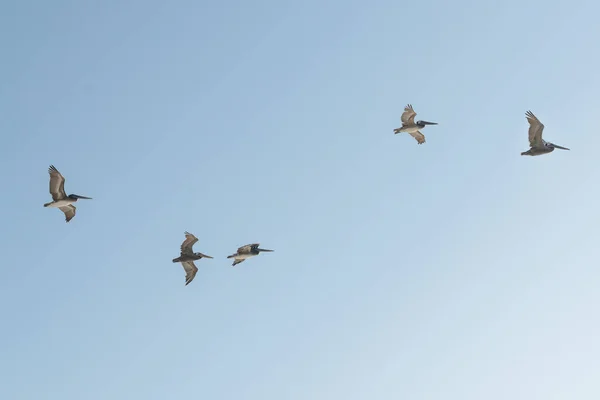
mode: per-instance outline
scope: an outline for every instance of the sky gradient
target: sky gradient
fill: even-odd
[[[594,124],[600,108],[599,2],[593,1],[420,1],[409,4],[393,1],[103,1],[8,1],[0,3],[0,163],[3,182],[1,240],[0,319],[0,398],[8,400],[152,400],[157,399],[264,400],[398,400],[596,400],[600,398],[600,271],[598,128]],[[94,198],[77,204],[77,216],[67,225],[61,212],[48,208],[48,165],[54,164],[66,178],[66,191]],[[530,109],[545,125],[544,138],[571,149],[537,157],[520,157],[528,147],[525,111]],[[197,262],[199,273],[187,288],[182,267],[173,263],[186,230],[200,238],[194,249],[216,258]],[[419,118],[440,123],[423,130],[428,142],[420,147],[408,134],[393,135],[404,105],[412,103]],[[253,241],[273,250],[232,268],[225,256]]]

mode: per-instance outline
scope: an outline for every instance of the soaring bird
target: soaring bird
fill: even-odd
[[[234,263],[233,261],[232,267],[240,263],[249,258],[253,257],[257,255],[261,252],[273,252],[274,250],[263,249],[259,248],[259,242],[254,244],[249,244],[238,248],[236,253],[227,257],[228,258],[234,258]]]
[[[409,103],[404,109],[404,111],[401,117],[402,127],[394,129],[394,133],[397,134],[403,132],[409,133],[413,137],[417,140],[418,144],[422,144],[425,143],[425,136],[419,131],[427,125],[438,125],[434,122],[429,122],[420,120],[415,123],[414,119],[417,114]]]
[[[529,128],[528,135],[530,146],[529,150],[521,153],[521,155],[538,156],[552,152],[556,148],[566,150],[571,150],[557,145],[550,142],[546,142],[542,137],[544,126],[539,119],[530,111],[526,111],[526,118],[530,126]]]
[[[44,204],[44,207],[58,208],[65,214],[65,218],[67,223],[76,216],[76,207],[72,204],[81,199],[90,199],[92,198],[73,194],[67,195],[64,188],[65,179],[59,171],[51,164],[48,171],[50,175],[50,181],[49,190],[53,200],[52,202]]]
[[[194,244],[199,240],[194,235],[188,232],[185,232],[185,239],[181,246],[180,256],[172,260],[173,263],[181,263],[186,273],[186,286],[192,281],[198,272],[198,268],[195,266],[194,261],[203,258],[208,258],[212,259],[213,257],[197,252],[198,253],[194,253],[192,249]]]

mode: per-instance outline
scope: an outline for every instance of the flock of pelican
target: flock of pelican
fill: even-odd
[[[530,126],[528,133],[530,148],[529,150],[521,153],[521,155],[538,156],[552,152],[556,148],[564,150],[570,150],[570,149],[545,141],[542,137],[544,126],[539,119],[530,111],[526,111],[526,118]],[[419,145],[426,142],[425,137],[420,131],[427,125],[436,125],[438,123],[419,120],[415,123],[414,119],[417,114],[413,108],[409,103],[404,109],[401,119],[402,126],[393,130],[395,134],[405,132],[411,135],[416,140]]]
[[[44,207],[57,208],[63,212],[67,223],[76,216],[76,208],[73,204],[80,199],[92,199],[92,198],[74,194],[67,195],[64,188],[65,178],[52,164],[48,170],[50,177],[49,190],[53,201],[45,204]],[[531,111],[526,111],[526,118],[529,124],[528,138],[530,146],[529,150],[521,153],[521,155],[536,156],[551,153],[555,148],[566,150],[570,149],[545,141],[542,137],[544,126]],[[199,270],[193,262],[204,258],[214,258],[202,253],[193,251],[193,246],[199,239],[189,232],[185,232],[185,238],[180,248],[180,256],[172,260],[173,263],[181,263],[185,272],[185,286],[191,283]],[[393,130],[395,134],[404,132],[410,134],[420,145],[426,142],[425,137],[421,131],[426,125],[437,125],[437,123],[419,120],[415,123],[414,119],[417,114],[410,104],[405,107],[401,118],[402,126]],[[273,250],[259,248],[259,242],[239,247],[235,253],[226,258],[234,258],[232,267],[262,252],[272,252]]]
[[[44,204],[44,207],[58,208],[63,212],[67,223],[73,219],[76,214],[76,207],[72,204],[81,199],[92,199],[92,198],[74,194],[67,195],[64,188],[65,179],[61,173],[51,164],[48,171],[50,176],[50,181],[49,190],[53,200],[54,201]],[[186,274],[185,278],[186,286],[191,283],[199,270],[193,262],[205,258],[214,258],[199,252],[193,252],[193,245],[198,242],[198,238],[189,232],[185,232],[185,239],[180,248],[180,256],[172,260],[173,263],[181,263]],[[226,258],[234,258],[232,266],[239,264],[247,259],[255,256],[262,252],[272,252],[275,250],[263,249],[259,248],[260,244],[254,243],[239,247],[235,253]]]
[[[173,263],[181,263],[186,274],[186,286],[193,280],[198,270],[193,261],[199,260],[202,258],[208,258],[212,259],[212,257],[199,252],[193,252],[192,246],[198,241],[198,238],[189,232],[185,232],[185,236],[186,238],[181,245],[180,256],[172,260]],[[260,249],[258,243],[254,243],[239,247],[236,253],[227,257],[228,258],[235,258],[232,267],[248,259],[257,255],[261,252],[271,252],[274,250]]]

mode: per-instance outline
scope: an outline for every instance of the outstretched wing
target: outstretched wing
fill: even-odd
[[[543,133],[544,126],[539,119],[530,111],[526,111],[526,118],[530,125],[528,134],[529,138],[530,146],[533,147],[539,147],[543,146],[542,131]]]
[[[198,269],[195,265],[193,261],[186,261],[181,263],[186,273],[186,287],[193,280],[196,275],[198,271]]]
[[[404,109],[404,111],[401,117],[401,121],[403,125],[409,125],[414,124],[414,119],[416,115],[417,115],[415,111],[413,110],[412,105],[408,104]]]
[[[52,197],[54,201],[62,200],[67,197],[64,188],[65,179],[59,171],[51,164],[48,171],[50,175],[50,181],[49,190]]]
[[[426,142],[425,137],[420,131],[415,131],[417,132],[410,132],[409,134],[417,140],[418,144],[422,144]]]
[[[249,244],[238,248],[237,253],[238,254],[250,254],[253,248],[255,248],[259,246],[258,242],[254,244]]]
[[[58,208],[65,214],[65,218],[67,223],[71,220],[73,219],[76,214],[76,207],[72,205],[66,205],[68,206],[63,206]]]
[[[192,255],[193,251],[192,246],[199,240],[194,235],[188,232],[185,232],[186,239],[184,241],[181,246],[181,255]]]
[[[244,259],[235,259],[233,263],[232,262],[232,266],[236,266],[238,264],[243,262],[244,261],[246,260]]]

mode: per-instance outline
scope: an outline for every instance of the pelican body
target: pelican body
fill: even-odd
[[[402,127],[394,129],[394,134],[405,132],[409,134],[415,138],[419,144],[425,143],[425,136],[419,131],[428,125],[436,125],[438,123],[419,120],[414,123],[414,119],[417,114],[409,103],[405,108],[403,113],[401,117]]]
[[[202,258],[208,258],[212,259],[213,257],[197,252],[192,252],[193,245],[199,240],[194,235],[188,232],[185,232],[185,239],[181,246],[180,256],[172,260],[173,263],[181,263],[186,273],[186,286],[192,281],[198,272],[198,269],[193,262]]]
[[[570,149],[545,141],[542,137],[544,126],[539,120],[531,111],[526,111],[526,117],[530,125],[528,133],[530,145],[530,150],[521,153],[522,156],[537,156],[553,152],[556,148],[564,150],[570,150]]]
[[[249,244],[238,248],[236,253],[227,257],[228,258],[234,258],[234,263],[233,261],[232,267],[244,261],[249,258],[256,256],[261,252],[273,252],[274,250],[263,249],[259,248],[260,244],[256,243],[254,244]]]
[[[50,175],[50,193],[54,201],[44,204],[44,207],[57,208],[61,210],[65,215],[65,219],[67,223],[76,216],[76,207],[72,204],[81,199],[90,199],[92,198],[73,194],[67,195],[64,188],[65,179],[59,171],[51,164],[48,171]]]

